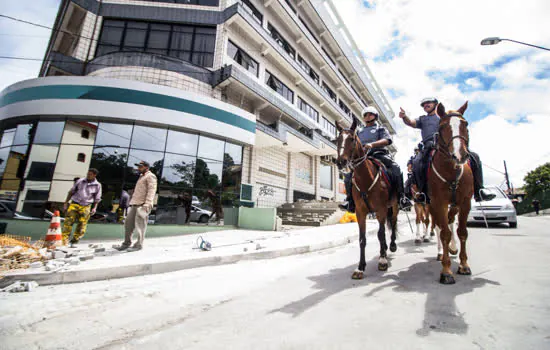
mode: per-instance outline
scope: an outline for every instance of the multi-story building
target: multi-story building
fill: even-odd
[[[203,200],[206,190],[216,190],[225,205],[234,205],[241,196],[241,184],[251,185],[251,199],[258,206],[275,206],[300,199],[341,199],[343,188],[332,159],[336,154],[335,120],[349,125],[367,105],[374,105],[381,113],[380,121],[394,134],[393,113],[354,42],[330,0],[62,0],[39,77],[12,85],[0,94],[0,117],[3,134],[0,146],[0,172],[3,176],[0,192],[6,199],[17,200],[17,210],[32,212],[41,206],[61,203],[76,177],[84,176],[88,167],[98,168],[103,186],[103,211],[113,212],[123,188],[132,188],[136,180],[132,167],[139,159],[150,162],[159,179],[156,222],[175,222],[172,213],[182,193],[189,192]]]

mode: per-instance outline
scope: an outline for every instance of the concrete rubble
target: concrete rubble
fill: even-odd
[[[26,282],[17,281],[2,289],[2,292],[9,292],[13,293],[18,292],[28,292],[33,291],[37,286],[38,288],[38,283],[34,281],[30,281]]]

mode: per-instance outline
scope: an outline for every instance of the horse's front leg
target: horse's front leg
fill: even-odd
[[[415,244],[420,245],[422,242],[421,230],[420,225],[421,227],[422,216],[421,205],[415,202],[414,206],[416,217],[415,216],[416,229],[416,233]]]
[[[427,206],[423,206],[423,219],[424,229],[423,242],[426,243],[430,243],[430,239],[428,233],[430,222],[429,215],[428,211]]]
[[[361,279],[364,277],[364,273],[366,266],[365,250],[366,244],[366,219],[367,211],[364,205],[357,205],[356,210],[357,220],[359,228],[359,238],[360,254],[360,258],[358,268],[354,271],[352,275],[352,279]],[[358,203],[358,201],[355,202]]]
[[[390,220],[390,225],[392,233],[391,232],[390,251],[392,252],[396,252],[397,250],[396,240],[397,228],[397,220],[399,212],[399,207],[397,203],[396,203],[392,205],[392,216],[387,219]]]
[[[468,259],[466,249],[466,242],[468,237],[467,224],[467,218],[471,208],[471,204],[470,200],[466,200],[460,207],[458,222],[458,236],[460,240],[461,245],[460,250],[460,264],[458,268],[457,273],[461,275],[471,275],[471,270],[469,266],[467,261]]]
[[[449,211],[448,216],[449,228],[451,232],[451,240],[449,248],[449,251],[451,255],[456,255],[458,252],[456,233],[455,226],[456,216],[460,209],[456,206],[452,206]]]
[[[433,213],[433,217],[440,231],[440,237],[443,251],[442,254],[442,270],[440,274],[440,283],[445,284],[454,284],[455,282],[452,272],[450,268],[451,262],[449,255],[449,246],[451,239],[451,232],[449,228],[448,219],[448,206],[444,203],[440,204],[432,202],[432,209],[435,209]]]
[[[377,218],[379,223],[378,238],[380,246],[380,252],[378,268],[379,271],[387,271],[388,267],[387,253],[388,245],[387,247],[386,237],[385,226],[387,218],[387,214],[385,208],[377,212]]]

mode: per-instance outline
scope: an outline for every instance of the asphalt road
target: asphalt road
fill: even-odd
[[[550,305],[548,301],[550,282],[550,217],[520,218],[518,229],[510,229],[505,225],[488,229],[477,227],[470,227],[469,253],[473,276],[456,276],[456,285],[446,286],[438,284],[440,263],[435,260],[436,242],[416,247],[409,232],[402,233],[397,253],[391,255],[389,271],[383,273],[376,270],[378,243],[375,237],[369,236],[367,250],[368,261],[366,279],[353,282],[350,277],[357,264],[358,254],[357,243],[324,252],[265,261],[250,261],[232,265],[191,270],[159,275],[74,285],[43,287],[33,292],[0,296],[0,348],[135,349],[427,349],[434,348],[457,349],[550,349]],[[453,271],[458,265],[458,257],[453,260]]]

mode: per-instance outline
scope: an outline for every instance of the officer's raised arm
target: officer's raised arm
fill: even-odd
[[[411,120],[406,114],[402,107],[400,107],[399,117],[403,120],[405,124],[411,127],[416,128],[416,120]]]

